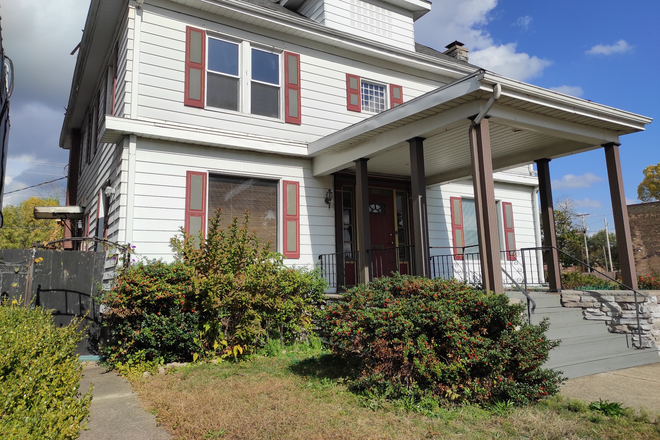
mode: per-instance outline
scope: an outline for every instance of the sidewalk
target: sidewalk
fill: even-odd
[[[89,389],[90,383],[94,385],[92,403],[90,409],[90,416],[86,431],[82,431],[78,439],[82,440],[168,440],[172,437],[166,429],[157,425],[156,418],[144,409],[127,381],[115,372],[106,372],[106,369],[90,361],[85,367],[81,381],[80,391],[84,393]]]
[[[589,403],[600,399],[621,403],[625,407],[630,407],[638,410],[642,407],[652,414],[660,414],[660,362],[651,364],[571,379],[561,386],[560,395],[573,398]]]

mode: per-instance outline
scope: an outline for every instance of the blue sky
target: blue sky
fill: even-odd
[[[551,88],[599,103],[651,117],[657,118],[659,93],[654,83],[660,68],[660,0],[565,0],[543,1],[516,0],[435,0],[431,12],[416,23],[416,40],[439,50],[457,38],[469,48],[471,62],[493,71],[543,87]],[[81,38],[89,0],[0,0],[5,53],[14,60],[16,71],[16,85],[11,104],[11,126],[7,185],[5,192],[64,176],[68,153],[58,147],[59,134],[67,101],[75,60],[70,54]],[[574,199],[577,212],[590,213],[587,222],[592,232],[602,228],[604,215],[612,222],[604,154],[601,149],[592,152],[555,160],[550,163],[554,184],[553,193],[555,200],[567,197]],[[660,162],[660,121],[654,121],[644,132],[622,137],[621,156],[626,195],[630,203],[635,203],[637,186],[642,179],[642,171],[646,166]],[[18,202],[32,195],[64,195],[64,180],[57,185],[49,185],[5,196],[5,204]]]

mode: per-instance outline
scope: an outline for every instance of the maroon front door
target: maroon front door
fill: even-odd
[[[369,193],[369,212],[371,243],[371,249],[370,256],[373,278],[388,276],[393,272],[397,270],[396,266],[395,221],[396,217],[394,212],[393,193],[392,189],[370,188]]]

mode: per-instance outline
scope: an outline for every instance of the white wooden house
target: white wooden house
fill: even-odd
[[[140,256],[171,259],[169,240],[182,226],[190,233],[202,232],[215,209],[222,206],[227,219],[251,211],[251,226],[293,265],[314,265],[322,261],[332,284],[350,284],[397,270],[429,276],[455,275],[473,248],[479,255],[478,269],[487,289],[502,291],[501,261],[518,261],[519,249],[541,246],[537,191],[541,192],[544,218],[552,219],[548,161],[553,158],[604,146],[613,164],[608,170],[615,186],[621,183],[618,161],[619,136],[644,129],[650,119],[499,76],[465,62],[467,51],[456,41],[445,54],[414,42],[414,22],[432,7],[422,0],[92,0],[82,39],[59,146],[70,150],[68,204],[84,206],[87,214],[81,234],[133,244]],[[559,289],[553,269],[559,267],[550,251],[550,285]],[[539,253],[534,253],[532,271],[543,277]],[[625,211],[625,198],[613,194],[613,203]],[[529,163],[537,160],[540,182]],[[440,268],[448,260],[453,272]]]

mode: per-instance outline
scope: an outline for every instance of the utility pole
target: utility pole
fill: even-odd
[[[585,221],[585,217],[589,215],[590,214],[577,214],[577,216],[580,216],[582,220],[582,229],[584,240],[585,251],[587,267],[587,272],[591,273],[590,266],[589,255],[587,239],[587,233],[588,229],[587,229]]]
[[[604,218],[605,231],[606,235],[607,248],[609,260],[610,270],[612,272],[614,271],[613,268],[612,260],[610,243],[609,238],[608,224],[606,218]]]

